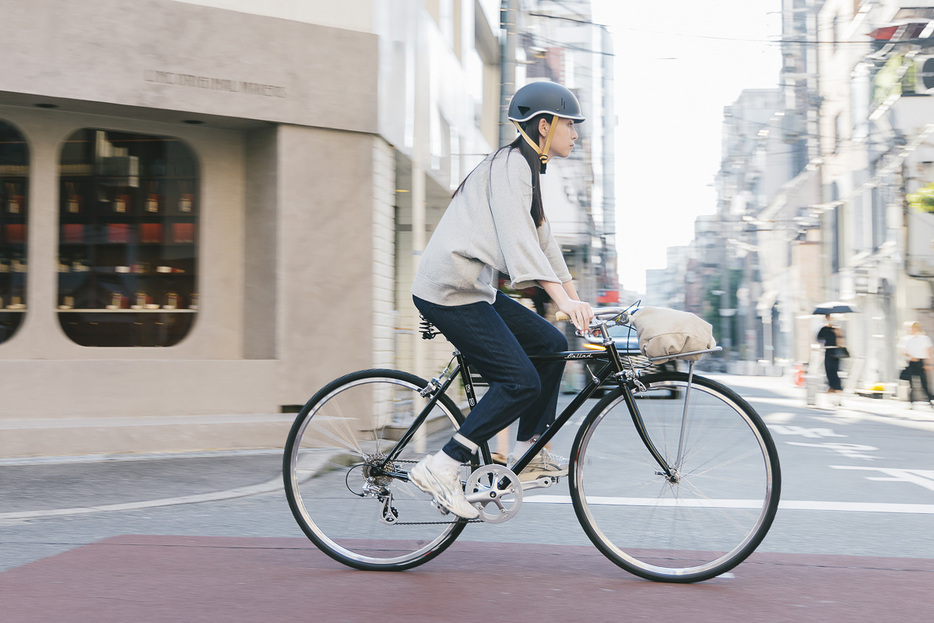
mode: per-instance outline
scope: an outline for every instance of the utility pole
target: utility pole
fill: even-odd
[[[510,142],[514,135],[513,127],[507,117],[509,103],[516,89],[515,83],[516,77],[516,52],[518,45],[518,20],[519,16],[518,5],[519,0],[501,0],[500,25],[506,34],[502,39],[500,60],[501,64],[500,93],[501,98],[500,113],[500,135],[499,146],[504,145]]]

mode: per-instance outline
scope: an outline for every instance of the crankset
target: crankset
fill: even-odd
[[[518,512],[522,502],[523,490],[523,485],[515,473],[503,466],[497,464],[483,465],[472,472],[466,481],[465,490],[467,500],[479,510],[481,520],[488,523],[502,523],[512,518]]]

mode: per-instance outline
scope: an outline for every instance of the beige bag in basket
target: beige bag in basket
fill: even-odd
[[[711,325],[696,315],[686,312],[667,308],[646,307],[638,309],[630,318],[638,333],[640,351],[649,358],[656,358],[668,356],[672,358],[678,357],[680,353],[711,349],[716,346]],[[702,353],[682,358],[695,361],[701,358]]]

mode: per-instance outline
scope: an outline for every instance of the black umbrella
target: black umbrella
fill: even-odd
[[[857,307],[843,302],[833,301],[831,302],[827,302],[817,305],[812,313],[814,315],[842,314],[851,313],[856,313],[859,311]]]

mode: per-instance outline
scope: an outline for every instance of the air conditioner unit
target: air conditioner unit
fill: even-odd
[[[914,85],[913,92],[920,95],[922,94],[927,95],[934,94],[934,56],[919,56],[914,57],[914,79],[913,81]]]

